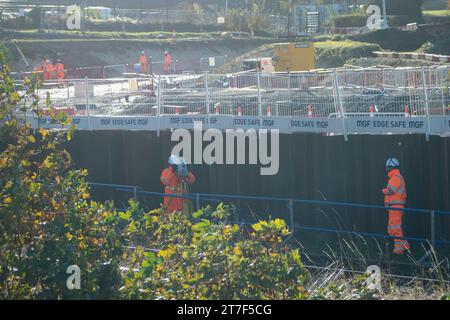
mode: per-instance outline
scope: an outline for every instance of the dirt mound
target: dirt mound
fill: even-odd
[[[395,59],[380,58],[368,57],[359,58],[349,59],[345,64],[362,67],[380,66],[403,67],[409,67],[428,66],[435,65],[435,62],[419,60]]]
[[[373,51],[382,50],[379,46],[375,44],[347,41],[323,41],[315,43],[316,49],[316,68],[330,68],[343,66],[350,59],[373,56]],[[251,58],[272,57],[273,44],[266,44],[262,46],[236,58],[225,65],[220,70],[221,72],[228,73],[242,71],[242,61],[245,59]]]
[[[219,69],[219,72],[225,73],[229,73],[238,72],[243,70],[243,60],[248,59],[255,58],[272,57],[272,51],[275,44],[266,44],[244,54],[237,57],[224,65],[223,67]]]
[[[178,60],[178,68],[186,70],[194,70],[200,68],[200,58],[226,56],[226,60],[233,59],[268,42],[268,40],[256,39],[210,39],[206,40],[192,39],[183,39],[175,42],[169,41],[125,40],[56,40],[52,41],[42,40],[18,40],[17,43],[32,66],[28,69],[13,45],[8,45],[13,71],[29,71],[41,62],[43,55],[52,59],[57,57],[62,59],[67,68],[103,66],[108,65],[137,63],[138,56],[142,50],[155,61],[162,61],[165,49],[171,52],[173,61]]]

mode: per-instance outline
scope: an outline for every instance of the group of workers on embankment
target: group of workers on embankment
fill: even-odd
[[[65,66],[59,58],[52,63],[47,57],[44,57],[40,65],[33,68],[33,73],[42,74],[43,80],[58,80],[58,82],[62,82],[66,77],[66,71]],[[142,74],[153,74],[152,68],[151,57],[147,58],[147,57],[144,51],[141,52],[138,58],[137,68],[136,72]],[[163,73],[167,74],[171,73],[172,62],[172,58],[169,52],[165,50],[164,54],[163,69]]]
[[[148,59],[144,51],[142,51],[140,55],[138,60],[138,64],[140,68],[140,73],[143,74],[152,74],[152,66],[151,57],[149,58]],[[163,69],[163,74],[167,74],[171,73],[172,59],[170,53],[167,51],[164,52]]]
[[[55,63],[52,64],[50,60],[48,58],[44,57],[41,64],[33,69],[33,73],[42,73],[43,75],[44,80],[55,80],[62,81],[65,77],[65,66],[61,61],[61,59],[57,59]]]
[[[401,255],[406,251],[410,251],[410,246],[407,240],[403,239],[402,219],[404,214],[403,209],[405,208],[407,197],[406,185],[404,177],[400,174],[400,162],[395,158],[389,158],[386,163],[386,171],[388,178],[387,187],[381,190],[384,195],[384,204],[387,208],[388,220],[387,232],[389,236],[394,237],[394,246],[393,253],[396,255]],[[160,180],[164,187],[166,196],[164,197],[163,207],[166,213],[170,214],[174,212],[189,212],[188,207],[191,201],[182,195],[189,193],[188,185],[194,184],[196,179],[194,175],[188,168],[184,159],[172,154],[168,161],[168,167],[162,171]]]

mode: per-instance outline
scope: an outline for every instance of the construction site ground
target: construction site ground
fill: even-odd
[[[242,60],[247,58],[270,57],[274,43],[290,41],[273,37],[226,37],[218,33],[179,33],[176,40],[171,39],[168,33],[151,32],[147,33],[75,32],[49,32],[30,30],[20,32],[4,30],[0,30],[0,37],[10,50],[12,71],[31,71],[32,67],[40,64],[42,57],[60,57],[68,68],[83,67],[94,67],[108,65],[136,63],[138,54],[143,50],[156,61],[162,60],[164,51],[171,50],[173,59],[189,64],[183,69],[195,68],[198,64],[199,59],[216,56],[226,56],[226,64],[218,71],[227,72],[242,71]],[[307,39],[316,42],[316,68],[333,68],[349,64],[365,67],[374,65],[407,66],[427,65],[427,62],[396,59],[383,59],[374,57],[373,51],[398,51],[400,44],[403,52],[422,52],[442,54],[450,54],[450,38],[443,34],[439,38],[421,31],[401,31],[392,29],[373,32],[364,35],[340,36],[320,36]],[[17,59],[19,53],[15,46],[10,43],[13,38],[31,65],[29,66],[21,59]],[[403,39],[402,44],[398,43],[399,36]],[[306,39],[296,39],[301,42]]]

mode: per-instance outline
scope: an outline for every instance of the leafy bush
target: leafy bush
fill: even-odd
[[[334,18],[334,23],[335,27],[339,28],[340,27],[362,27],[366,26],[368,16],[364,15],[339,15]]]
[[[73,130],[68,127],[71,121],[65,113],[52,114],[53,120],[60,124],[63,130],[53,131],[42,129],[33,134],[30,124],[17,118],[16,111],[32,112],[39,117],[43,113],[39,109],[39,98],[36,93],[37,88],[41,86],[40,79],[34,76],[24,81],[25,96],[20,98],[9,75],[9,67],[4,63],[5,55],[2,51],[0,58],[2,65],[0,87],[1,96],[0,105],[0,119],[3,123],[0,130],[2,148],[0,160],[0,298],[7,299],[27,298],[32,299],[95,298],[115,298],[121,282],[118,265],[125,239],[121,231],[123,223],[120,214],[113,209],[113,205],[104,205],[91,201],[88,186],[85,180],[87,174],[86,170],[73,170],[69,153],[64,150],[64,143],[70,140]],[[66,271],[69,265],[78,265],[81,270],[81,290],[68,290],[66,284],[68,275]],[[47,106],[52,103],[47,99]]]
[[[423,0],[391,0],[386,2],[386,10],[389,15],[402,15],[407,16],[414,22],[422,22],[422,8]],[[382,8],[382,0],[376,0],[375,4]]]
[[[304,285],[309,277],[301,262],[299,251],[286,245],[283,240],[289,233],[283,220],[275,219],[254,224],[249,232],[227,222],[232,211],[220,204],[215,211],[209,208],[196,212],[191,218],[180,213],[168,215],[159,209],[147,214],[131,199],[128,210],[121,212],[115,211],[113,203],[101,204],[91,201],[85,170],[72,170],[71,157],[63,147],[72,137],[71,119],[64,113],[55,114],[51,112],[53,120],[60,124],[62,130],[39,129],[37,133],[32,132],[30,124],[17,117],[17,112],[31,112],[42,117],[36,89],[41,86],[40,79],[34,76],[24,81],[25,97],[20,97],[9,74],[9,67],[2,63],[0,118],[3,122],[0,131],[2,147],[0,157],[0,298],[7,299],[25,298],[30,299],[162,298],[166,299],[181,298],[215,299],[226,298],[297,299],[309,297]],[[67,267],[77,265],[81,270],[81,290],[70,290],[66,287]],[[119,267],[139,268],[138,272],[131,271],[123,278]],[[134,244],[141,245],[134,249],[127,249]],[[45,103],[51,108],[51,100]],[[143,248],[155,248],[154,252]],[[3,52],[0,60],[5,61]]]
[[[381,49],[377,44],[349,41],[332,41],[316,42],[316,60],[318,61],[317,65],[319,68],[332,67],[339,67],[345,64],[349,59],[356,58],[372,56],[373,55],[373,51],[377,51]]]
[[[350,36],[349,39],[356,41],[375,43],[379,45],[382,49],[386,50],[397,51],[414,51],[421,47],[427,40],[425,35],[417,31],[403,31],[396,29],[388,29],[384,30],[380,30],[361,35]]]
[[[154,299],[304,299],[309,297],[305,285],[309,275],[303,267],[298,250],[291,248],[282,241],[289,233],[283,220],[278,219],[257,222],[247,232],[236,225],[227,223],[230,214],[230,208],[220,204],[215,210],[209,208],[196,212],[192,221],[181,213],[176,213],[169,217],[158,210],[151,213],[152,228],[156,228],[153,234],[161,249],[157,254],[150,252],[134,256],[134,261],[139,261],[140,256],[139,272],[130,272],[121,293],[127,298]]]
[[[260,8],[255,4],[253,4],[251,10],[243,12],[237,9],[229,9],[225,21],[225,26],[228,30],[249,32],[256,35],[267,35],[269,31],[269,22],[266,16],[260,14]]]
[[[341,15],[334,18],[335,27],[364,27],[367,25],[368,15]],[[394,26],[403,26],[409,23],[418,22],[414,19],[407,15],[388,15],[387,19],[388,19],[389,26],[393,27]]]

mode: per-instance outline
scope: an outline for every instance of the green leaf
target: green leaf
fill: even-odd
[[[132,213],[129,211],[125,211],[127,212],[120,212],[120,216],[119,214],[120,219],[125,220],[129,220],[131,217]]]
[[[35,143],[36,141],[35,137],[33,135],[29,135],[28,137],[27,135],[27,139],[28,139],[30,143]]]

